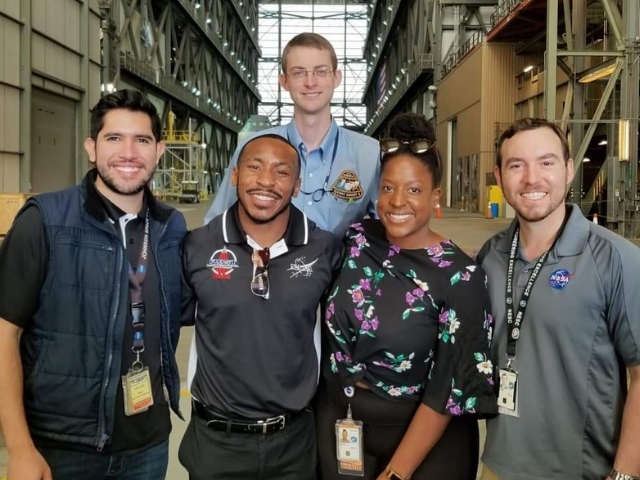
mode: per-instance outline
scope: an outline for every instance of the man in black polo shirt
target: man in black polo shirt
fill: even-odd
[[[122,90],[102,98],[91,113],[91,137],[84,142],[92,167],[80,185],[61,191],[39,195],[31,199],[17,217],[0,250],[0,392],[0,417],[9,455],[8,480],[95,480],[113,478],[124,480],[163,480],[168,464],[168,437],[171,430],[169,404],[178,412],[179,378],[173,354],[177,345],[180,320],[180,243],[187,231],[183,215],[154,199],[147,185],[165,148],[161,141],[161,124],[154,105],[138,91]]]
[[[241,151],[238,164],[233,170],[232,183],[237,189],[238,201],[221,215],[188,235],[184,243],[183,266],[188,296],[183,303],[183,323],[195,323],[195,352],[197,356],[191,389],[193,397],[193,415],[180,448],[179,458],[193,480],[223,479],[260,480],[311,480],[316,478],[316,444],[314,418],[308,406],[315,392],[318,376],[319,333],[317,319],[318,305],[339,267],[341,256],[341,240],[319,228],[289,202],[299,191],[300,159],[296,150],[286,139],[275,135],[263,135],[248,142]]]

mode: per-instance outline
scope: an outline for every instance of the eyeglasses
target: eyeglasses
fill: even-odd
[[[252,256],[252,261],[255,268],[255,272],[251,282],[251,292],[255,295],[267,299],[269,292],[269,288],[268,269],[270,261],[270,252],[268,247],[261,250],[254,250]]]
[[[293,69],[291,72],[286,74],[294,80],[299,81],[306,79],[309,73],[313,74],[317,78],[323,79],[330,75],[333,71],[333,69],[326,67],[319,67],[312,70],[300,69]]]
[[[425,139],[418,139],[410,141],[403,141],[391,138],[380,140],[380,147],[383,153],[394,153],[404,146],[405,146],[412,152],[416,154],[423,154],[436,145],[436,142]]]

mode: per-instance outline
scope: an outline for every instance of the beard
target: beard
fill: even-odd
[[[131,183],[117,180],[116,178],[108,173],[109,171],[108,166],[104,165],[97,165],[96,167],[98,175],[107,188],[116,193],[123,195],[128,195],[130,196],[138,194],[143,191],[151,179],[155,171],[155,167],[150,171],[144,169],[142,177],[137,182]]]

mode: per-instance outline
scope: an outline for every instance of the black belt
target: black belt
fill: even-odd
[[[203,404],[192,399],[193,411],[198,416],[207,422],[207,426],[211,429],[236,433],[265,434],[270,434],[282,430],[304,410],[298,412],[293,414],[288,413],[262,420],[241,420],[228,418],[214,412]]]

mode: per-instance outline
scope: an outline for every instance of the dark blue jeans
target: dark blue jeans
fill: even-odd
[[[54,448],[38,447],[52,471],[53,480],[110,480],[114,479],[121,480],[165,480],[168,462],[168,440],[143,451],[130,455],[113,455],[81,452]]]

